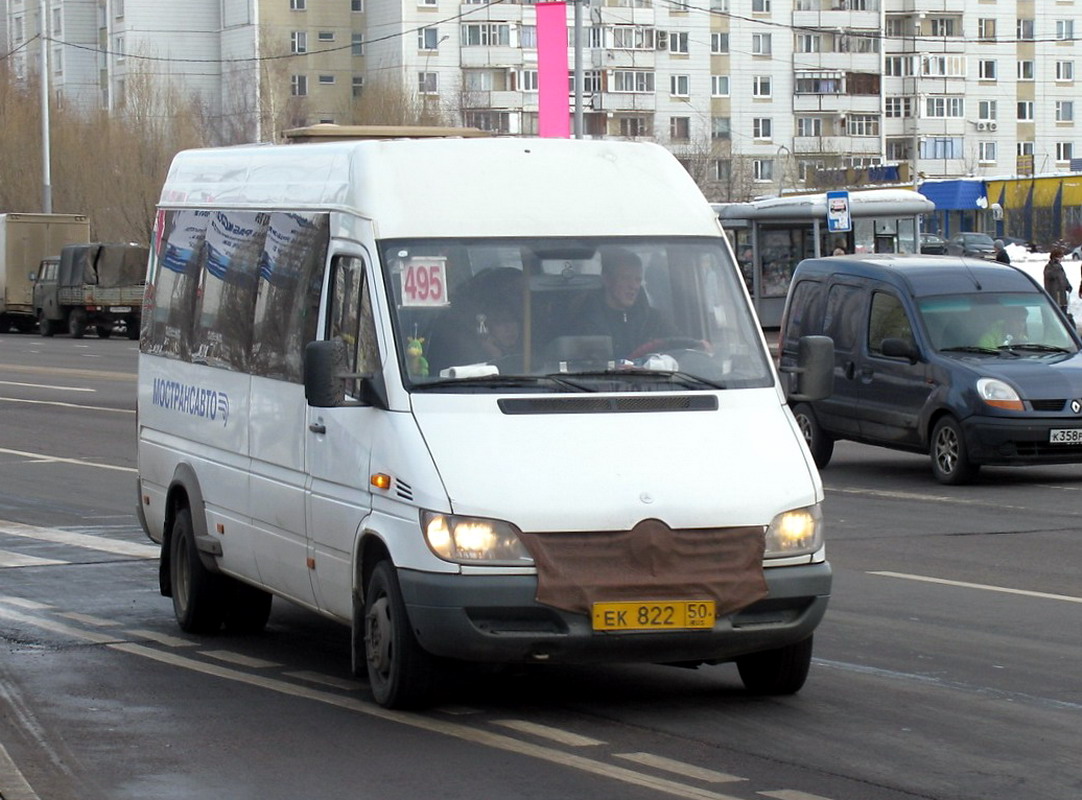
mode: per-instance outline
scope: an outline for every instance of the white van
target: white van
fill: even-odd
[[[809,670],[813,631],[825,612],[832,579],[823,546],[819,476],[793,419],[718,219],[683,167],[661,146],[626,142],[511,139],[426,139],[239,147],[181,152],[172,164],[159,204],[140,344],[138,446],[140,514],[149,537],[162,545],[160,583],[185,631],[258,630],[266,624],[273,594],[352,626],[353,673],[367,672],[376,701],[392,708],[426,703],[448,660],[502,663],[637,661],[692,664],[736,661],[746,688],[759,693],[795,693]],[[800,379],[807,397],[819,396],[831,353],[809,340]]]

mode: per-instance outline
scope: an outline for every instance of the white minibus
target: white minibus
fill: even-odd
[[[770,694],[795,693],[804,683],[832,581],[823,543],[822,488],[716,216],[684,168],[661,146],[632,142],[494,138],[430,138],[217,148],[181,152],[172,162],[157,211],[140,342],[138,413],[139,510],[146,533],[161,546],[160,584],[185,632],[261,630],[276,596],[351,626],[352,671],[368,677],[375,700],[390,708],[429,703],[451,663],[649,662],[688,665],[734,662],[748,691]],[[815,399],[829,389],[831,342],[809,337],[794,368],[794,395]]]

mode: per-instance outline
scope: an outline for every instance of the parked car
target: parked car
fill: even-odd
[[[834,392],[828,399],[791,404],[792,411],[818,467],[827,467],[836,440],[848,439],[905,451],[929,453],[934,477],[946,485],[969,482],[982,466],[1082,463],[1082,340],[1036,281],[1022,270],[992,261],[983,263],[957,258],[882,254],[846,259],[807,259],[794,272],[779,332],[779,354],[782,371],[796,364],[799,337],[824,334],[832,338],[835,353]]]
[[[951,237],[947,243],[947,254],[969,257],[986,258],[995,258],[994,239],[988,233],[972,232],[961,232]]]
[[[1034,243],[1026,239],[1019,237],[1003,236],[999,238],[1004,242],[1004,246],[1016,245],[1024,248],[1030,252],[1035,252],[1036,250]]]
[[[947,245],[946,240],[936,234],[926,233],[920,233],[920,253],[925,254],[945,255],[947,251]]]
[[[1081,244],[1069,250],[1066,257],[1075,260],[1082,260],[1082,244]]]

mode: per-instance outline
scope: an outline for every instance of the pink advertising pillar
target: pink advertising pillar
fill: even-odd
[[[539,107],[539,133],[540,137],[569,138],[570,128],[568,57],[568,32],[565,2],[545,2],[536,4],[538,59]]]

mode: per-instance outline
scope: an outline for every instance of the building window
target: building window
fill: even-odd
[[[308,85],[307,76],[302,74],[296,74],[291,76],[291,95],[296,96],[306,96],[308,93]]]
[[[1056,142],[1056,162],[1069,162],[1073,157],[1073,142]]]
[[[988,121],[997,119],[997,101],[993,100],[983,100],[978,102],[978,119]]]
[[[912,157],[912,151],[911,147],[912,141],[911,137],[903,138],[887,138],[886,143],[885,157],[889,161],[909,161]]]
[[[653,72],[638,70],[615,70],[613,74],[613,92],[620,93],[653,93],[655,82]]]
[[[117,62],[122,62],[126,59],[126,54],[124,50],[124,37],[120,35],[114,37],[114,53]]]
[[[833,75],[810,76],[799,76],[794,80],[794,94],[841,94],[843,90],[843,81],[840,75]]]
[[[981,163],[994,163],[997,159],[997,143],[993,141],[982,141],[978,143],[978,158]]]
[[[115,18],[123,18],[125,14],[124,5],[124,0],[114,0],[113,5],[113,11]]]
[[[673,141],[690,141],[690,117],[681,117],[674,117],[670,118],[670,139]]]
[[[1033,61],[1029,60],[1023,60],[1018,62],[1017,67],[1017,77],[1019,81],[1033,81],[1035,74],[1035,66]]]
[[[878,115],[854,114],[850,114],[846,121],[846,130],[848,135],[866,137],[879,136],[880,132],[880,120]]]
[[[994,60],[980,60],[978,63],[979,77],[982,80],[991,81],[995,81],[997,77],[997,62]]]
[[[713,179],[718,182],[727,183],[731,180],[731,161],[728,159],[715,159],[713,163]]]
[[[611,32],[613,49],[639,50],[655,50],[655,30],[642,26],[621,26],[613,26]]]
[[[964,137],[929,137],[921,139],[919,154],[922,159],[959,159],[964,158]]]
[[[728,97],[730,94],[730,76],[726,75],[711,75],[711,97]]]
[[[423,71],[418,73],[418,90],[421,95],[432,95],[438,93],[439,85],[439,76],[437,72],[429,72]]]
[[[771,9],[771,0],[752,0],[752,11],[755,13],[770,13]]]
[[[439,42],[438,32],[438,28],[434,27],[426,27],[418,30],[418,50],[437,50]]]
[[[755,55],[770,55],[772,52],[771,34],[767,33],[756,33],[752,35],[752,53]]]
[[[913,116],[912,109],[912,98],[907,96],[890,96],[885,99],[885,116],[889,118],[908,118]]]
[[[753,179],[758,182],[765,182],[774,180],[774,161],[771,159],[757,159],[753,161]]]
[[[525,69],[519,73],[519,91],[535,93],[539,91],[539,75],[538,70]]]
[[[806,53],[817,53],[822,51],[822,36],[818,34],[799,34],[796,39],[796,48],[797,52]]]
[[[926,103],[926,111],[925,116],[929,118],[959,118],[964,117],[964,98],[960,97],[950,97],[942,96],[940,97],[928,97]]]
[[[1034,39],[1034,19],[1026,19],[1018,18],[1016,26],[1016,38],[1022,40],[1030,40]]]
[[[670,92],[671,96],[686,97],[690,96],[690,77],[687,75],[670,75]]]
[[[1056,81],[1073,81],[1074,79],[1073,61],[1056,61]]]
[[[633,116],[635,117],[620,117],[619,124],[620,136],[627,138],[636,138],[650,135],[650,131],[649,120],[645,117]]]
[[[364,75],[354,75],[352,78],[352,95],[355,99],[362,96],[364,84]]]
[[[317,42],[334,42],[336,38],[334,31],[319,31],[317,34]]]
[[[1055,38],[1058,40],[1074,40],[1073,25],[1074,20],[1068,19],[1056,20],[1056,29]]]
[[[818,117],[798,117],[796,120],[796,135],[799,137],[818,137],[822,136],[822,119]]]
[[[729,53],[729,33],[711,32],[711,54],[722,54]]]
[[[686,32],[669,32],[668,39],[670,53],[679,54],[689,54],[689,34]]]
[[[295,54],[302,54],[307,52],[307,33],[303,31],[295,31],[291,33],[291,52]]]
[[[1055,106],[1055,120],[1058,122],[1069,122],[1073,121],[1073,101],[1056,101]]]
[[[1034,101],[1019,101],[1017,104],[1017,120],[1031,121],[1034,120]]]
[[[1016,143],[1016,156],[1033,156],[1035,151],[1034,146],[1034,142],[1030,141],[1020,141]]]
[[[363,0],[351,0],[351,12],[364,12]]]
[[[979,40],[986,41],[994,41],[996,37],[996,18],[980,18],[978,21],[978,31],[977,36]]]
[[[892,77],[909,77],[915,74],[914,60],[912,56],[888,56],[885,60],[885,75]]]
[[[320,74],[318,77],[319,84],[324,85],[331,85],[335,84],[336,80],[334,74]]]
[[[952,17],[932,17],[930,20],[930,35],[934,37],[954,37],[958,35],[957,30],[957,20]]]
[[[467,110],[465,114],[465,121],[467,126],[490,132],[504,134],[509,132],[510,112],[491,110]]]
[[[364,33],[353,33],[351,37],[351,55],[355,57],[364,56]]]
[[[462,25],[461,37],[463,46],[510,46],[510,24],[498,23],[471,23]]]
[[[306,10],[306,0],[290,0],[290,10],[295,11],[302,11]]]
[[[519,43],[519,47],[526,49],[537,49],[537,29],[535,25],[521,25],[518,27]]]
[[[966,73],[966,60],[964,56],[931,55],[922,57],[921,64],[921,75],[935,77],[964,77]]]
[[[772,137],[772,118],[753,118],[752,124],[753,134],[753,138],[763,140],[770,140]]]
[[[755,76],[753,79],[753,97],[762,98],[768,98],[772,96],[771,80],[771,76]]]
[[[731,119],[728,117],[712,117],[711,122],[711,138],[726,140],[731,138]]]

